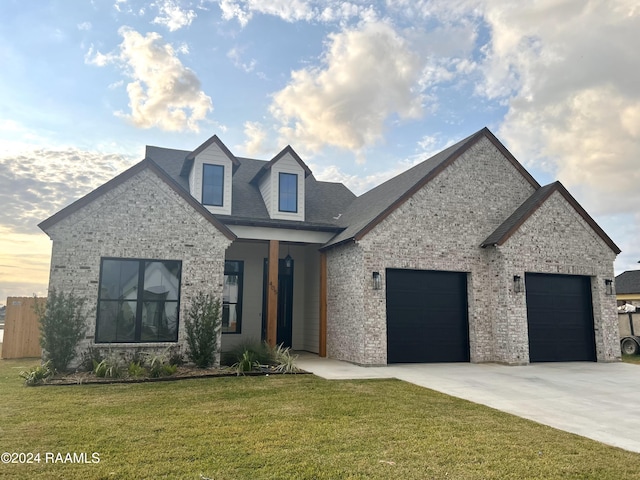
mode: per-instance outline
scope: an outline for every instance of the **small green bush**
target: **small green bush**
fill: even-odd
[[[186,329],[188,349],[187,356],[198,368],[207,368],[214,365],[219,348],[218,338],[221,327],[221,304],[219,299],[215,299],[212,295],[199,292],[192,301],[187,314],[187,319],[185,323]]]
[[[142,366],[140,362],[132,361],[131,361],[128,366],[127,372],[130,377],[143,377],[147,375],[147,372],[144,366]]]
[[[76,355],[76,347],[85,334],[86,326],[86,319],[83,313],[84,299],[75,296],[72,291],[69,295],[51,288],[45,306],[36,301],[34,309],[39,320],[41,333],[40,342],[43,352],[43,358],[51,362],[52,369],[59,372],[65,372],[69,364]]]
[[[149,368],[149,377],[156,378],[166,376],[170,376],[176,373],[177,369],[177,365],[171,364],[168,355],[165,353],[161,354],[149,355],[148,359],[147,364]]]
[[[240,360],[231,367],[236,371],[237,375],[244,375],[244,373],[259,369],[261,364],[256,359],[255,353],[249,350],[245,350]]]
[[[123,376],[123,370],[122,366],[118,360],[115,356],[111,355],[99,362],[94,360],[94,366],[93,370],[94,374],[98,377],[111,378],[119,378]]]
[[[245,354],[245,352],[251,352],[252,359],[260,364],[267,364],[271,362],[272,358],[271,350],[269,346],[266,342],[248,341],[238,345],[232,349],[223,353],[222,356],[222,364],[229,366],[233,366],[242,361]]]
[[[223,361],[225,365],[230,365],[235,370],[237,374],[243,374],[248,371],[264,369],[279,373],[295,373],[301,370],[294,364],[298,357],[291,354],[289,348],[285,347],[281,344],[273,348],[266,343],[249,342],[241,345],[223,354]]]
[[[54,374],[54,372],[51,367],[51,363],[52,362],[48,361],[43,364],[32,368],[26,371],[23,371],[19,374],[24,380],[25,385],[29,386],[33,386],[38,385],[43,383],[50,377]]]
[[[272,350],[274,369],[276,372],[283,373],[296,373],[301,370],[295,365],[295,361],[297,360],[298,356],[291,355],[289,347],[284,347],[281,343]]]

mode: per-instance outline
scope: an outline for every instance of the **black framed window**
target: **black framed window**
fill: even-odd
[[[297,205],[298,175],[289,173],[279,173],[279,211],[297,213],[298,210]]]
[[[219,206],[223,206],[224,188],[224,166],[220,165],[204,164],[203,169],[202,196],[202,202],[204,205]]]
[[[244,261],[226,260],[225,265],[223,292],[222,333],[241,333],[242,303]]]
[[[136,259],[102,258],[101,266],[96,333],[95,339],[97,343],[124,342],[175,342],[178,338],[178,323],[181,273],[181,261]]]

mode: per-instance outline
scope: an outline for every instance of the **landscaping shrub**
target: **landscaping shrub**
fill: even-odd
[[[128,376],[136,378],[141,377],[145,377],[147,374],[147,372],[143,365],[142,366],[140,362],[132,361],[131,361],[128,366]]]
[[[232,367],[238,375],[254,370],[267,369],[279,373],[295,373],[301,370],[294,365],[298,355],[291,355],[289,347],[285,347],[281,344],[272,348],[265,342],[260,343],[256,342],[251,342],[242,344],[223,354],[223,363]]]
[[[185,323],[186,329],[188,349],[187,356],[198,368],[207,368],[215,364],[217,354],[220,347],[218,341],[219,332],[221,328],[221,304],[219,299],[215,299],[212,295],[199,292],[192,301],[187,314],[187,319]]]
[[[298,357],[297,355],[291,355],[289,348],[284,346],[281,344],[272,349],[272,359],[274,366],[274,370],[280,373],[295,373],[301,370],[294,364]]]
[[[98,377],[113,378],[119,378],[123,376],[123,367],[118,359],[115,355],[109,355],[100,362],[94,361],[94,366],[93,370],[94,374]]]
[[[170,376],[176,373],[177,369],[177,365],[171,364],[167,355],[168,354],[154,354],[148,356],[147,364],[149,368],[149,377],[156,378],[164,376]]]
[[[23,371],[19,374],[25,381],[25,385],[30,386],[38,385],[43,383],[54,373],[51,368],[51,362],[49,361],[41,365],[33,367],[27,371]]]
[[[39,320],[41,333],[40,342],[43,352],[43,358],[51,362],[51,370],[65,372],[69,364],[76,355],[76,347],[85,334],[85,317],[82,312],[84,304],[84,299],[75,296],[72,292],[67,295],[63,292],[58,292],[53,288],[49,293],[45,306],[36,301],[34,309]]]
[[[242,343],[230,350],[223,353],[222,356],[222,364],[229,366],[233,366],[246,359],[245,352],[250,352],[251,360],[261,364],[267,364],[271,361],[272,357],[269,345],[265,342],[250,341]]]

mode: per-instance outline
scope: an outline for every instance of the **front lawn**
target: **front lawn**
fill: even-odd
[[[36,361],[0,360],[0,451],[41,453],[40,464],[0,464],[0,478],[53,478],[130,479],[136,478],[233,479],[313,479],[374,478],[433,479],[541,478],[640,479],[640,456],[474,404],[396,380],[328,381],[306,375],[198,379],[146,384],[23,387],[18,373]],[[91,462],[97,452],[100,463],[47,463],[45,459],[65,460],[66,452]]]

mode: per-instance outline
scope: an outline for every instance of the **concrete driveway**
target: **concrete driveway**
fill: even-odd
[[[594,363],[586,362],[564,363],[543,363],[524,366],[507,366],[495,364],[408,364],[377,367],[363,367],[302,353],[296,363],[302,368],[324,378],[339,379],[395,378],[484,405],[607,444],[640,453],[640,366],[621,363]]]

